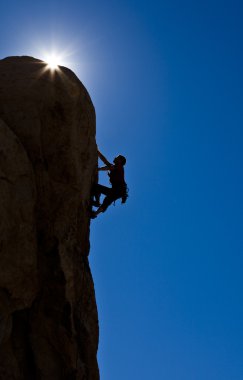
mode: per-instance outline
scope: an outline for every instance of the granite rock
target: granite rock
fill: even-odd
[[[99,373],[96,356],[98,345],[98,319],[93,280],[88,262],[90,218],[90,194],[92,185],[96,179],[97,163],[97,148],[95,138],[95,111],[87,90],[70,69],[61,67],[55,72],[50,71],[44,62],[30,57],[10,57],[0,61],[0,274],[0,379],[9,380],[63,380],[99,380]]]

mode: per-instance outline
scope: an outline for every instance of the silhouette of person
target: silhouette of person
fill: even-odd
[[[92,211],[91,218],[95,219],[100,212],[105,212],[108,207],[115,201],[120,198],[122,199],[122,203],[125,203],[128,197],[127,192],[127,186],[124,177],[124,166],[126,163],[126,159],[124,156],[120,155],[114,158],[113,163],[115,164],[111,164],[98,150],[98,156],[103,162],[106,165],[97,169],[100,171],[108,171],[108,173],[111,185],[111,188],[100,184],[96,184],[93,189],[93,193],[94,199],[92,205],[99,208],[95,211]],[[100,198],[101,194],[106,195],[101,205],[100,203]]]

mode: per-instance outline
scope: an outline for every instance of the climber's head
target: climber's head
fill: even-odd
[[[114,158],[113,162],[115,163],[113,164],[121,164],[123,167],[126,163],[126,158],[124,156],[120,155],[118,155],[118,156]]]

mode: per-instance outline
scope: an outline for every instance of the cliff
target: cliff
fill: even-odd
[[[89,212],[90,192],[97,166],[97,149],[95,139],[95,111],[87,91],[78,79],[69,69],[61,67],[60,71],[54,73],[47,69],[45,63],[30,57],[10,57],[0,61],[0,260],[0,380],[96,380],[100,378],[96,358],[98,342],[98,320],[93,281],[88,262],[89,244]]]

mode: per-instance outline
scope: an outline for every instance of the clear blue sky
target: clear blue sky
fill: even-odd
[[[88,89],[97,111],[97,141],[102,152],[111,160],[119,152],[127,157],[126,174],[131,196],[125,206],[118,204],[92,222],[90,263],[95,283],[100,325],[99,363],[102,380],[243,380],[243,281],[242,277],[243,257],[243,205],[242,200],[243,128],[243,49],[243,6],[241,1],[206,0],[192,1],[167,0],[155,1],[128,0],[118,1],[45,1],[37,2],[21,0],[1,3],[0,45],[1,57],[26,54],[38,56],[38,49],[43,45],[47,50],[57,43],[59,50],[70,48],[74,51],[70,65]],[[100,181],[109,183],[103,172]]]

